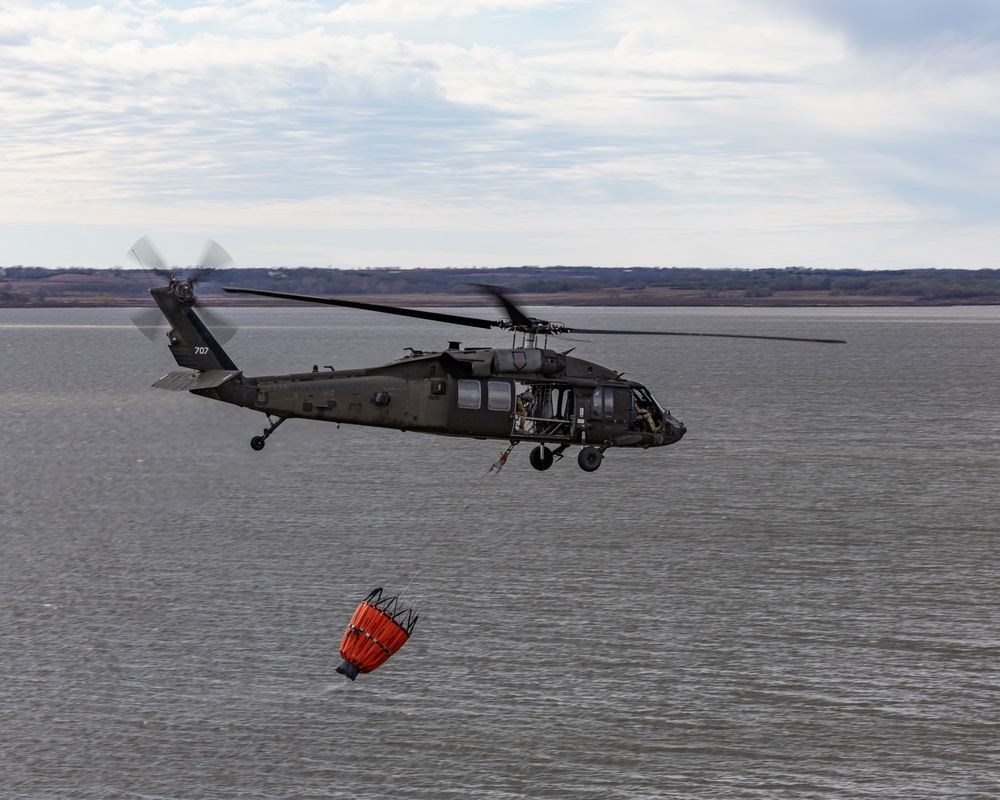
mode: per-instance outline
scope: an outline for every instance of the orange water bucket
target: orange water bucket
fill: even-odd
[[[412,608],[401,608],[398,596],[384,597],[382,587],[378,587],[370,593],[354,612],[340,645],[340,654],[343,660],[335,670],[354,681],[359,673],[368,673],[378,668],[406,642],[415,626],[418,615],[414,613]]]

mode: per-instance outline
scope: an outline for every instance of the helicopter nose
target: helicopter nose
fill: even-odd
[[[678,442],[686,434],[686,426],[672,415],[668,413],[664,415],[664,427],[663,432],[666,445]]]

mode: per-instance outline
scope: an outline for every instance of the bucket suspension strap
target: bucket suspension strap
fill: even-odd
[[[493,474],[499,474],[500,471],[507,462],[509,455],[518,443],[519,442],[514,440],[506,450],[502,452],[498,460],[492,465],[486,475]]]
[[[511,452],[519,442],[514,440],[500,455],[499,459],[493,463],[484,475],[468,490],[463,498],[463,501],[467,499],[471,493],[481,485],[489,475],[497,476],[506,463]]]

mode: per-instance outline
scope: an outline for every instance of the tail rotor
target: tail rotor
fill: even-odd
[[[238,331],[237,327],[220,315],[211,311],[198,302],[198,296],[195,289],[200,282],[210,283],[216,271],[233,264],[233,259],[219,244],[208,238],[199,263],[184,277],[177,277],[177,272],[169,267],[159,251],[148,236],[142,236],[130,249],[128,254],[133,257],[146,272],[169,279],[171,292],[179,303],[198,307],[198,313],[210,328],[216,340],[221,344],[228,342]],[[164,318],[158,309],[143,309],[131,315],[132,322],[144,336],[153,342],[167,332],[168,327]]]

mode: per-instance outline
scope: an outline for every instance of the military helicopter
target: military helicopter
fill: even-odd
[[[195,281],[171,276],[169,283],[149,290],[170,327],[166,337],[177,364],[188,371],[168,373],[152,385],[157,388],[191,393],[265,413],[269,425],[249,442],[255,452],[264,449],[267,440],[287,419],[298,418],[479,439],[495,439],[510,442],[505,457],[519,442],[533,443],[528,462],[537,470],[546,471],[572,446],[579,446],[578,464],[586,472],[596,471],[610,449],[644,449],[675,444],[685,435],[686,427],[659,403],[642,383],[626,379],[617,371],[548,347],[548,338],[568,334],[700,336],[833,343],[843,340],[754,335],[576,328],[527,315],[500,287],[481,285],[506,311],[506,317],[496,321],[461,315],[325,297],[225,286],[225,292],[351,308],[476,328],[512,331],[516,337],[512,348],[463,347],[455,341],[439,353],[409,349],[409,354],[383,366],[337,371],[332,368],[289,374],[248,377],[238,368],[196,310]]]

